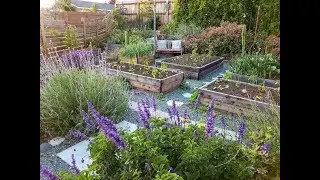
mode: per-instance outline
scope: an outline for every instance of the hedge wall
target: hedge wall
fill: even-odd
[[[176,24],[183,22],[187,23],[192,22],[201,27],[216,26],[220,25],[221,21],[229,21],[233,22],[244,23],[247,25],[247,29],[253,29],[255,25],[256,17],[258,6],[260,6],[259,25],[258,23],[259,30],[267,34],[279,34],[280,20],[280,0],[214,0],[174,0],[173,23]]]

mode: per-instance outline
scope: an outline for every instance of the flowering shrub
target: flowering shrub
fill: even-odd
[[[266,42],[266,52],[271,53],[280,61],[280,35],[276,36],[277,35],[271,35],[267,37]]]
[[[111,120],[100,115],[92,104],[88,102],[89,110],[88,115],[95,121],[97,126],[101,132],[91,142],[89,146],[91,157],[93,161],[88,170],[77,173],[60,172],[59,177],[63,179],[160,179],[174,179],[178,180],[185,179],[237,179],[272,178],[280,174],[272,166],[277,164],[279,159],[275,157],[270,156],[277,145],[278,136],[274,136],[274,130],[269,128],[265,129],[264,127],[260,130],[255,132],[248,128],[245,122],[241,121],[239,125],[238,135],[239,139],[235,141],[226,140],[223,136],[217,135],[214,122],[218,120],[222,127],[226,127],[226,123],[224,118],[218,119],[213,111],[214,105],[214,101],[212,100],[207,111],[207,120],[205,124],[196,125],[186,124],[179,117],[179,111],[173,101],[173,105],[170,109],[169,118],[158,118],[150,116],[150,108],[157,108],[152,99],[150,100],[141,101],[139,105],[139,112],[141,121],[143,122],[144,128],[140,128],[130,134],[117,130]],[[250,129],[255,126],[249,124]]]
[[[103,114],[115,119],[122,116],[128,105],[129,90],[127,84],[123,79],[110,77],[111,78],[106,78],[103,74],[90,70],[85,71],[83,70],[71,69],[69,70],[64,70],[60,73],[56,73],[51,76],[46,86],[40,89],[40,128],[43,133],[53,136],[60,135],[64,135],[72,128],[78,124],[85,124],[81,117],[81,110],[85,107],[89,99],[96,104],[98,110]]]
[[[200,54],[212,52],[215,55],[229,55],[236,54],[241,52],[241,36],[242,26],[236,23],[222,22],[221,26],[217,26],[209,27],[202,32],[201,36],[192,35],[194,36],[188,36],[184,38],[185,46],[185,50],[188,54],[192,51],[194,47],[197,47],[198,51]]]

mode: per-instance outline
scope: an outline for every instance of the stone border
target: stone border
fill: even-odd
[[[196,67],[184,65],[177,64],[169,62],[165,62],[168,61],[176,57],[170,57],[172,58],[167,58],[163,60],[160,62],[156,62],[156,66],[161,66],[161,63],[164,62],[167,64],[168,64],[168,68],[180,70],[184,72],[184,78],[189,78],[198,80],[202,77],[206,75],[210,72],[218,68],[223,65],[225,58],[223,57],[212,57],[217,59],[205,65],[200,67]]]

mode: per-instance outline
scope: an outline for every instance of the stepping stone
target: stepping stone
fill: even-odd
[[[175,101],[176,106],[178,107],[184,104],[184,103],[179,101]],[[172,106],[173,100],[168,100],[170,101],[167,101],[168,106]]]
[[[225,128],[225,130],[221,128],[215,127],[215,131],[217,132],[217,135],[224,135],[226,139],[236,141],[237,139],[237,133],[233,131],[229,130],[226,130]]]
[[[61,137],[57,137],[49,141],[49,144],[52,146],[56,146],[62,143],[65,139],[66,138]]]
[[[48,150],[53,147],[53,146],[48,143],[42,143],[40,146],[40,152],[44,152]]]
[[[187,98],[190,98],[192,94],[188,93],[183,93],[182,95]]]
[[[93,138],[92,137],[88,139],[90,140],[85,140],[78,143],[72,146],[57,154],[57,156],[71,166],[72,166],[72,154],[74,154],[75,163],[77,167],[80,171],[87,169],[88,167],[92,162],[92,161],[90,158],[90,151],[88,150],[88,146],[90,142]]]
[[[166,112],[158,110],[156,110],[156,114],[152,109],[151,114],[151,116],[155,116],[164,118],[168,118],[169,116],[170,115]]]
[[[129,108],[136,111],[140,111],[138,110],[138,106],[137,102],[131,101],[129,101]]]
[[[138,128],[136,124],[131,123],[127,121],[122,121],[116,125],[118,129],[119,128],[120,128],[130,133],[134,131]]]

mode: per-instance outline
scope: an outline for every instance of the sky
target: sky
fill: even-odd
[[[55,0],[40,0],[40,7],[43,8],[48,8],[54,5]],[[105,3],[108,1],[106,0],[78,0],[81,1],[87,1],[101,3]]]

